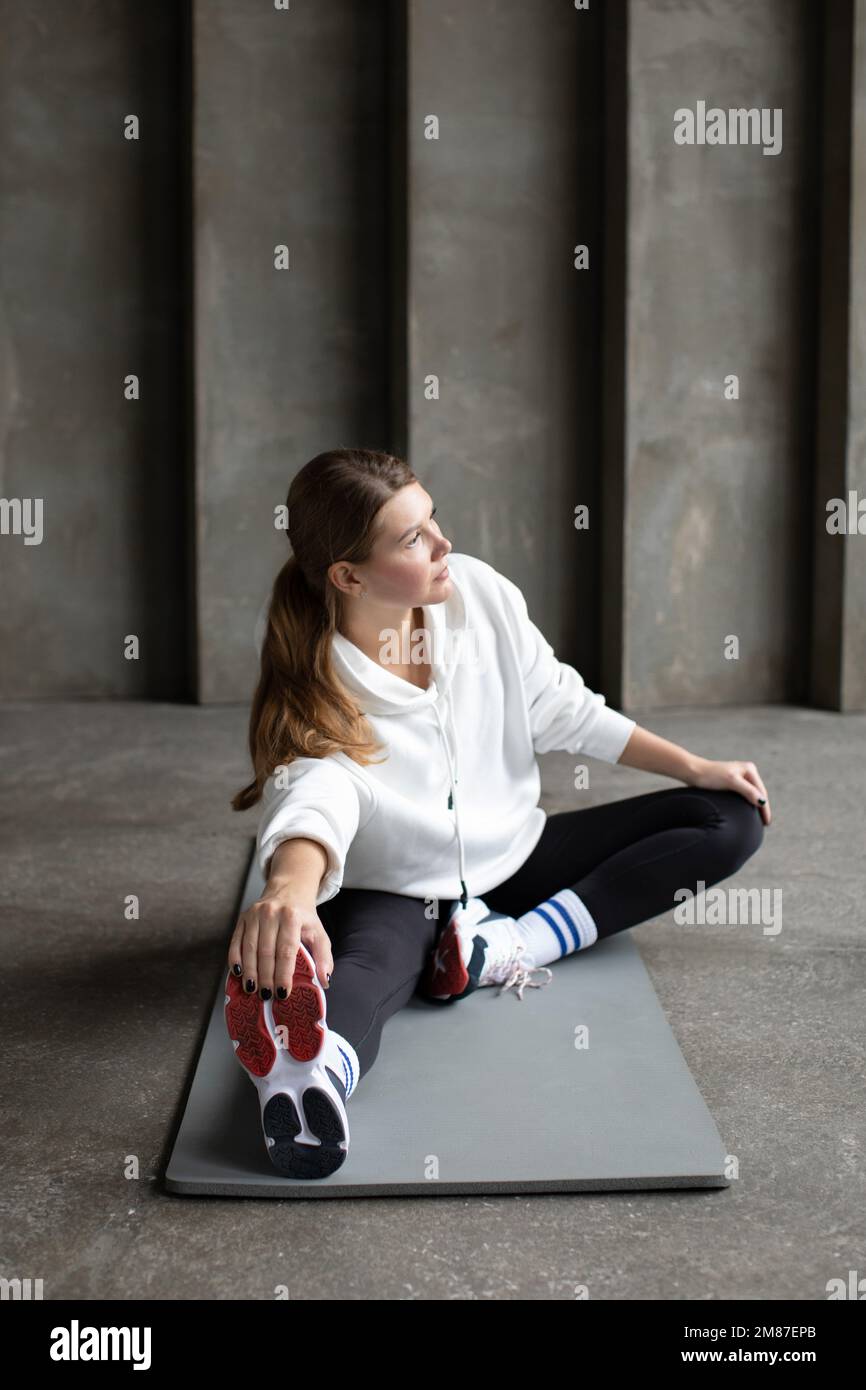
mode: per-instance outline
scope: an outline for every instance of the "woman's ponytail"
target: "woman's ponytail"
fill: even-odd
[[[374,737],[363,715],[333,671],[330,641],[339,624],[341,596],[328,577],[330,566],[340,559],[362,564],[372,551],[376,512],[401,488],[417,480],[405,462],[391,455],[363,450],[336,450],[317,456],[301,469],[289,489],[290,543],[293,551],[274,579],[261,651],[259,676],[250,711],[248,742],[254,774],[252,781],[232,798],[232,808],[241,812],[260,801],[265,783],[276,767],[300,757],[325,757],[340,750],[364,766],[384,750]]]

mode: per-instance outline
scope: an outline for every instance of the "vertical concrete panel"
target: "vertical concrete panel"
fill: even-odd
[[[185,692],[185,646],[182,317],[182,7],[166,2],[137,6],[111,0],[96,5],[0,4],[0,165],[2,172],[0,223],[0,498],[42,498],[42,543],[25,546],[22,535],[0,534],[0,698],[182,697]],[[124,378],[132,372],[140,378],[140,400],[124,399]],[[132,113],[141,119],[140,139],[124,139],[124,119]],[[124,660],[125,635],[140,637],[140,660]]]
[[[602,517],[602,543],[600,563],[600,683],[610,703],[623,706],[625,641],[625,500],[627,387],[626,358],[628,339],[628,282],[627,278],[629,105],[629,24],[630,0],[606,0],[604,11],[603,75],[605,177],[603,195],[604,256],[603,279],[601,507]]]
[[[853,178],[850,232],[852,271],[848,360],[849,396],[847,483],[856,495],[861,513],[857,535],[848,538],[844,611],[845,627],[841,709],[866,710],[866,2],[855,0],[854,61],[854,87],[852,101],[852,122]]]
[[[625,236],[622,479],[616,457],[610,458],[613,504],[622,483],[623,570],[621,703],[636,707],[802,699],[806,688],[808,656],[817,242],[815,172],[820,83],[820,11],[801,0],[758,0],[747,5],[642,0],[628,6]],[[758,144],[678,145],[673,141],[676,110],[711,108],[782,108],[782,150],[766,156]],[[740,379],[740,400],[723,399],[724,378],[734,372]],[[740,660],[724,660],[723,645],[729,633],[740,637]]]
[[[410,460],[438,503],[440,522],[457,549],[477,553],[523,587],[531,612],[561,656],[580,662],[587,679],[595,679],[598,605],[596,578],[600,532],[598,501],[601,264],[601,9],[582,12],[555,0],[476,0],[470,5],[457,0],[407,0],[408,132],[407,422]],[[574,507],[591,505],[590,531],[574,530]],[[590,270],[574,269],[574,246],[589,245]],[[439,378],[439,400],[425,398],[425,381],[431,373]],[[425,138],[425,124],[431,116],[439,120],[439,139]]]
[[[828,533],[828,503],[841,498],[848,519],[851,492],[856,504],[866,496],[866,259],[863,249],[866,244],[866,6],[862,0],[832,0],[825,8],[826,40],[823,124],[821,306],[818,439],[813,518],[815,553],[811,699],[828,708],[853,710],[866,708],[866,515],[861,524],[864,533]]]
[[[273,575],[288,554],[285,532],[273,530],[274,507],[284,503],[291,478],[309,458],[327,448],[342,446],[388,447],[389,376],[388,203],[388,13],[385,4],[354,5],[350,0],[294,0],[287,11],[245,0],[197,0],[194,9],[195,98],[194,145],[196,384],[197,591],[199,698],[204,701],[249,699],[257,675],[252,636],[255,615]],[[283,244],[289,248],[289,270],[275,269],[274,247]]]

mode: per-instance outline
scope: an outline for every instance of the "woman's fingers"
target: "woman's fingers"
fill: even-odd
[[[743,775],[757,787],[764,798],[768,800],[768,793],[755,764],[747,761],[743,766]]]
[[[758,808],[761,813],[763,822],[769,825],[771,816],[768,793],[754,763],[749,762],[743,765],[741,776],[749,792],[749,798]],[[759,798],[763,798],[764,804],[758,805]]]
[[[256,947],[256,985],[260,993],[268,991],[273,995],[275,972],[275,947],[280,926],[281,908],[272,900],[265,900],[257,905],[257,914],[258,933]]]
[[[282,907],[280,914],[280,925],[276,942],[274,971],[275,989],[279,998],[288,998],[291,994],[295,964],[301,937],[301,914],[296,908]],[[285,996],[280,992],[285,990]]]
[[[229,947],[229,965],[233,972],[236,963],[241,963],[241,977],[245,992],[251,993],[263,989],[273,990],[275,944],[279,923],[279,910],[273,902],[266,900],[254,903],[242,914],[237,925]]]
[[[245,916],[241,913],[229,944],[228,955],[228,961],[229,967],[233,974],[238,975],[242,974],[242,947],[245,929]]]
[[[229,946],[228,956],[230,969],[236,974],[235,965],[241,965],[240,977],[247,992],[270,990],[280,998],[287,998],[291,993],[296,960],[303,932],[307,938],[304,943],[314,960],[317,974],[324,988],[328,988],[334,964],[330,941],[314,910],[303,909],[282,903],[275,899],[262,899],[255,903],[239,918]]]
[[[257,987],[257,958],[258,926],[257,914],[253,911],[249,911],[246,915],[243,939],[241,950],[242,966],[242,978],[245,991],[252,993]]]
[[[333,973],[334,965],[329,938],[323,929],[305,943],[315,961],[317,975],[322,985],[326,990],[329,986],[329,975]]]

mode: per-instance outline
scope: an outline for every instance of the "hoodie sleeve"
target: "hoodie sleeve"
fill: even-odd
[[[497,572],[511,616],[511,628],[517,644],[535,752],[561,751],[583,753],[609,763],[617,762],[637,724],[635,720],[607,706],[604,696],[590,690],[577,670],[556,658],[553,649],[529,617],[526,601],[520,589],[505,576]]]
[[[351,777],[330,757],[320,758],[299,758],[277,769],[265,785],[257,839],[257,861],[263,876],[267,881],[272,856],[278,845],[290,838],[308,838],[321,844],[328,854],[328,864],[318,891],[316,907],[336,896],[342,884],[346,856],[359,825],[361,811],[359,793]]]

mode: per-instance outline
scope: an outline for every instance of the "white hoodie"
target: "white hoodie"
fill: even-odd
[[[514,583],[477,557],[450,552],[451,593],[443,602],[424,606],[425,625],[432,636],[431,685],[423,691],[371,659],[338,631],[331,636],[334,671],[364,713],[376,739],[386,745],[387,761],[362,767],[344,754],[298,758],[278,769],[282,790],[273,774],[265,785],[257,841],[258,864],[266,879],[274,849],[287,838],[304,837],[319,842],[328,853],[328,867],[318,890],[316,906],[333,898],[341,887],[384,890],[415,898],[448,900],[482,895],[505,880],[523,864],[541,837],[547,815],[539,805],[540,773],[535,753],[562,750],[616,763],[637,723],[606,705],[604,697],[589,690],[577,670],[557,660],[550,645],[530,619],[522,593]],[[256,648],[261,652],[268,600],[256,621]]]

